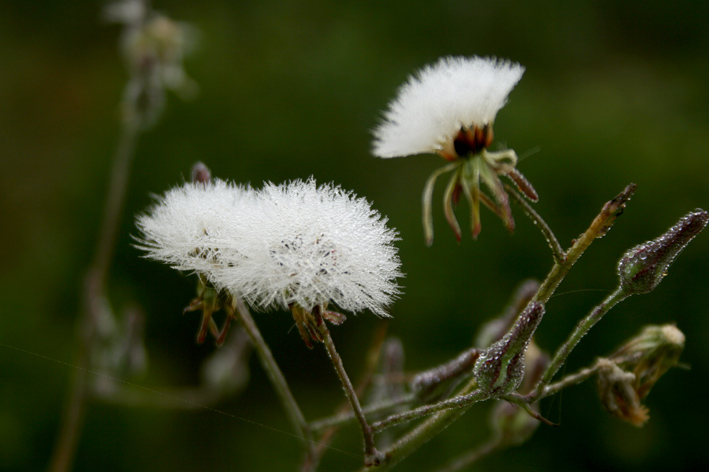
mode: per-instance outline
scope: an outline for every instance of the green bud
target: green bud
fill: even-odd
[[[508,333],[500,340],[494,343],[488,348],[481,352],[474,366],[473,373],[480,389],[494,395],[506,395],[516,390],[521,384],[525,374],[525,353],[533,335],[544,314],[544,304],[534,301],[526,307]]]
[[[709,220],[709,212],[699,209],[681,218],[678,223],[660,237],[656,239],[637,246],[627,251],[620,261],[618,267],[618,271],[621,287],[627,294],[641,294],[650,292],[658,285],[667,272],[674,259],[688,244],[693,238],[703,230]]]

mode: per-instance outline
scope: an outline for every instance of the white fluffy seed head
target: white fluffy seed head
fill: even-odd
[[[232,257],[228,250],[234,221],[238,221],[252,199],[252,190],[219,180],[209,183],[188,183],[170,190],[163,196],[158,198],[158,202],[145,213],[137,217],[137,225],[141,232],[137,246],[147,252],[147,257],[164,262],[177,269],[201,273],[214,283],[213,276],[214,269],[222,265],[225,257]]]
[[[335,186],[327,185],[317,186],[313,179],[306,182],[298,181],[280,185],[267,184],[258,193],[253,207],[238,222],[240,240],[234,241],[243,257],[233,266],[222,266],[215,275],[220,284],[242,297],[253,306],[264,309],[275,307],[287,308],[294,303],[308,310],[320,305],[333,303],[343,310],[356,312],[368,309],[381,316],[387,316],[385,308],[400,291],[395,279],[402,276],[397,251],[392,242],[398,239],[396,232],[386,227],[387,220],[374,210],[366,200]]]
[[[387,220],[374,210],[366,200],[333,185],[317,186],[313,179],[280,185],[268,184],[258,191],[217,180],[207,185],[189,183],[169,191],[145,214],[138,216],[137,225],[141,232],[137,247],[147,251],[147,257],[168,263],[174,268],[199,273],[220,290],[226,290],[257,308],[288,307],[295,303],[308,310],[331,303],[346,311],[356,312],[368,309],[381,316],[387,316],[385,308],[400,292],[395,279],[402,276],[395,242],[397,233],[386,226]]]
[[[441,150],[447,142],[451,141],[462,127],[481,126],[492,124],[498,111],[505,105],[508,95],[524,73],[524,67],[510,61],[476,57],[444,57],[434,64],[425,67],[414,75],[399,89],[397,97],[391,102],[382,122],[374,131],[375,140],[373,147],[374,155],[385,158],[406,156],[423,153],[433,153]]]

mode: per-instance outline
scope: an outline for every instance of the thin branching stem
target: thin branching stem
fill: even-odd
[[[416,402],[419,398],[414,394],[408,394],[395,400],[378,402],[373,404],[362,407],[362,411],[366,415],[381,413],[394,408]],[[332,416],[311,422],[310,427],[313,433],[329,427],[343,425],[355,421],[356,418],[352,410],[345,413]]]
[[[388,471],[454,422],[466,412],[474,403],[471,403],[467,405],[459,408],[453,408],[437,412],[415,428],[395,442],[390,448],[384,451],[385,457],[385,461],[377,470],[377,472],[383,472]],[[473,378],[458,392],[460,396],[465,396],[474,393],[477,389],[477,384]],[[370,469],[363,468],[359,472],[365,472]]]
[[[575,373],[565,376],[564,378],[557,382],[552,383],[544,387],[543,391],[538,394],[537,400],[553,395],[566,388],[580,383],[588,379],[597,373],[599,366],[597,362],[593,366],[582,369]]]
[[[366,419],[356,392],[348,376],[341,359],[335,347],[334,342],[325,321],[321,319],[319,329],[322,336],[325,347],[343,387],[344,392],[361,427],[364,443],[365,465],[369,467],[380,464],[383,456],[376,448],[374,441],[374,434]]]
[[[603,236],[607,233],[617,217],[622,213],[627,203],[636,190],[636,184],[630,184],[617,196],[612,200],[606,203],[587,230],[577,239],[566,253],[566,259],[556,262],[542,284],[533,300],[544,303],[548,301],[571,268],[595,239]]]
[[[527,398],[532,402],[536,401],[545,391],[545,386],[549,384],[554,376],[566,361],[569,355],[581,339],[606,313],[618,303],[629,296],[625,291],[619,288],[593,309],[586,317],[579,321],[572,333],[562,346],[560,346],[535,389]]]
[[[372,424],[371,428],[375,432],[379,432],[387,428],[425,416],[428,416],[443,410],[467,407],[475,403],[488,399],[491,395],[481,390],[476,390],[468,394],[458,395],[450,399],[431,404],[425,405],[403,413],[392,415],[385,419]]]
[[[271,352],[270,348],[263,338],[246,305],[239,299],[234,302],[235,313],[251,340],[263,367],[289,419],[294,430],[307,446],[312,455],[314,443],[309,427],[290,389],[284,376]]]
[[[375,332],[366,355],[365,367],[355,391],[359,398],[371,384],[381,357],[383,347],[385,343],[388,329],[388,322],[380,322]],[[340,426],[350,421],[355,420],[349,401],[345,400],[333,415],[329,419],[336,418],[347,417],[346,421],[331,423],[321,428],[325,430],[320,437],[315,448],[315,454],[302,464],[301,472],[314,472],[317,468],[320,458],[337,432]],[[310,428],[313,433],[318,432],[311,422]]]
[[[635,184],[630,184],[617,196],[612,200],[606,203],[599,214],[595,217],[588,230],[581,235],[567,252],[565,260],[556,262],[530,303],[539,302],[546,303],[560,284],[570,269],[595,239],[606,234],[617,218],[622,212],[636,188]],[[377,472],[383,472],[389,470],[408,456],[464,414],[473,402],[462,407],[450,409],[438,412],[401,438],[385,452],[385,461]],[[473,394],[478,389],[474,377],[453,399]],[[539,385],[547,385],[550,379]]]

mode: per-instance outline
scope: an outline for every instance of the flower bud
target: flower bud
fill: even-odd
[[[673,325],[656,326],[652,325],[644,327],[640,334],[628,342],[609,358],[626,370],[632,370],[635,376],[634,389],[641,400],[646,397],[652,387],[667,370],[677,365],[680,356],[684,348],[685,336],[678,328]]]
[[[518,388],[522,382],[525,372],[525,353],[532,337],[544,313],[544,305],[539,302],[531,302],[521,314],[511,329],[501,340],[494,343],[481,353],[474,366],[473,372],[480,389],[491,394],[504,395],[512,392]]]
[[[620,280],[621,287],[627,294],[641,294],[650,292],[658,285],[667,272],[674,259],[688,244],[693,238],[703,230],[709,220],[709,212],[699,209],[681,218],[678,223],[660,237],[656,239],[637,246],[627,251],[620,261],[618,267],[618,273]]]
[[[612,361],[608,359],[599,359],[598,364],[598,379],[597,384],[601,402],[608,412],[619,418],[629,422],[636,426],[642,426],[649,418],[648,411],[646,407],[642,405],[634,387],[635,375],[632,373],[624,371]]]
[[[648,394],[651,388],[668,369],[676,365],[684,346],[685,335],[673,325],[646,326],[638,336],[630,340],[608,359],[598,359],[598,386],[601,402],[610,413],[637,426],[641,426],[649,419],[648,410],[641,402]]]

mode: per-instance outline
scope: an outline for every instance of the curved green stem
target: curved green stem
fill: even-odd
[[[566,361],[569,355],[581,339],[606,313],[618,303],[630,295],[623,290],[620,287],[601,303],[595,307],[584,319],[580,320],[570,336],[562,346],[558,349],[537,386],[531,396],[532,403],[545,392],[545,388],[551,381],[554,376]]]

